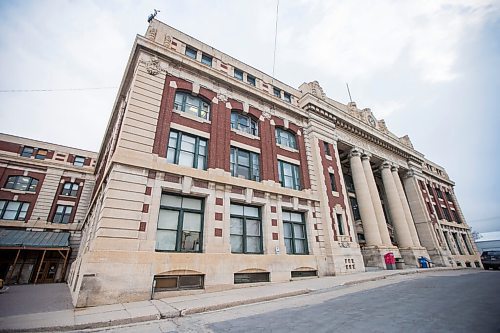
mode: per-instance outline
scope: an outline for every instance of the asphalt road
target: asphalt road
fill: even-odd
[[[184,317],[171,320],[164,320],[119,327],[97,330],[92,332],[143,332],[147,333],[174,332],[340,332],[402,332],[406,333],[419,332],[500,332],[500,271],[461,270],[445,272],[402,276],[345,287],[336,288],[329,291],[311,294]]]

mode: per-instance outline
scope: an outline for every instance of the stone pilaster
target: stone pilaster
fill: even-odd
[[[409,248],[413,247],[413,243],[400,198],[391,170],[391,164],[387,161],[383,163],[381,168],[382,178],[388,203],[390,213],[395,229],[397,241],[400,248]]]
[[[380,198],[375,181],[372,169],[370,163],[370,155],[364,154],[361,159],[362,159],[362,164],[370,193],[377,221],[379,232],[382,242],[383,246],[392,246],[392,243],[389,234]]]
[[[350,162],[352,175],[361,217],[363,226],[364,234],[367,246],[378,246],[382,245],[382,241],[380,234],[376,216],[373,205],[369,188],[363,167],[361,160],[361,153],[357,148],[352,148],[350,155]]]
[[[412,239],[413,245],[417,247],[421,247],[418,235],[416,229],[413,217],[412,216],[406,195],[403,188],[396,166],[391,169],[395,184],[400,198],[405,217],[410,233]]]

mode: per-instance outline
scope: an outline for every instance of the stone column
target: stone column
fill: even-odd
[[[382,242],[383,246],[392,246],[392,244],[388,230],[380,198],[375,181],[372,169],[370,163],[370,155],[364,154],[361,159],[365,175],[368,185],[376,217],[380,235]]]
[[[352,175],[361,217],[363,226],[364,234],[367,246],[379,246],[383,244],[380,236],[379,230],[370,192],[361,160],[361,153],[358,149],[353,148],[350,153],[350,162]]]
[[[400,198],[391,170],[391,163],[386,161],[382,165],[381,169],[382,177],[391,217],[394,224],[397,239],[399,247],[408,248],[413,247],[413,243]]]
[[[403,188],[396,166],[391,169],[395,184],[399,194],[405,216],[411,236],[412,240],[414,246],[421,247],[421,246],[416,229],[413,217],[412,216],[406,195]]]

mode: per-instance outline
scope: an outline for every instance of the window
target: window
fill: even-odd
[[[448,236],[448,232],[447,231],[443,231],[443,234],[447,244],[448,248],[452,253],[452,254],[456,254],[456,252],[452,247],[449,240]]]
[[[329,144],[326,142],[322,142],[324,143],[324,147],[325,153],[327,156],[331,156],[331,153]]]
[[[242,81],[243,81],[243,71],[236,68],[234,68],[234,77],[239,80]]]
[[[291,98],[291,94],[290,94],[286,92],[284,92],[284,100],[290,103],[292,102]]]
[[[343,219],[342,214],[336,214],[337,222],[339,233],[339,235],[345,235],[343,223]]]
[[[268,282],[270,281],[268,272],[264,272],[260,273],[235,273],[234,276],[234,284],[251,283]]]
[[[335,179],[335,177],[334,173],[329,173],[330,182],[331,188],[331,190],[336,192],[337,190]]]
[[[82,167],[84,165],[85,161],[85,157],[79,156],[75,156],[74,160],[73,165],[76,166]]]
[[[431,196],[435,195],[434,194],[434,193],[431,186],[428,184],[427,185],[428,194]]]
[[[247,81],[250,85],[255,86],[256,86],[256,78],[252,76],[247,74]]]
[[[308,254],[307,240],[305,227],[304,214],[300,213],[284,211],[282,213],[283,219],[284,237],[286,249],[287,254]]]
[[[210,105],[199,97],[192,96],[191,94],[184,92],[176,92],[175,97],[174,105],[174,109],[203,119],[208,120],[209,119]]]
[[[0,219],[9,220],[25,220],[27,212],[29,208],[29,203],[25,202],[12,201],[0,200]]]
[[[297,149],[297,146],[295,134],[291,132],[281,128],[276,128],[275,133],[276,139],[276,143],[285,146],[295,149]]]
[[[197,51],[196,49],[189,46],[186,46],[185,55],[188,56],[188,57],[196,60],[197,56]]]
[[[26,176],[9,176],[5,185],[6,190],[7,189],[11,189],[23,191],[35,192],[38,182],[38,180],[34,178]]]
[[[316,277],[317,275],[317,271],[315,270],[306,270],[302,271],[302,270],[300,271],[291,271],[291,278],[295,278],[312,277]]]
[[[452,210],[453,218],[454,216],[454,221],[459,224],[463,223],[462,222],[460,217],[457,211],[456,210]]]
[[[260,210],[258,207],[238,205],[236,204],[231,204],[230,207],[230,231],[231,253],[263,253],[262,248],[262,242],[261,223]]]
[[[436,191],[438,198],[443,199],[443,195],[441,190],[438,188],[436,188]]]
[[[246,133],[256,136],[258,136],[258,125],[257,121],[252,118],[237,111],[232,111],[231,114],[231,128],[237,129]]]
[[[351,206],[353,212],[353,216],[354,220],[361,220],[361,218],[357,201],[357,199],[353,197],[351,197],[349,198]]]
[[[204,275],[174,275],[170,276],[165,275],[163,276],[154,276],[154,292],[170,291],[175,290],[198,289],[203,289],[204,281]]]
[[[201,62],[206,65],[212,67],[212,62],[213,58],[210,56],[204,53],[202,55]]]
[[[445,194],[448,201],[453,202],[453,200],[450,192],[446,191]]]
[[[34,151],[34,148],[25,146],[22,150],[20,156],[25,157],[31,157]]]
[[[451,222],[452,221],[451,216],[448,209],[446,208],[442,208],[444,215],[446,219],[446,220]]]
[[[230,164],[230,170],[232,176],[256,181],[260,181],[259,154],[251,152],[235,147],[231,147]]]
[[[462,238],[466,248],[467,252],[467,254],[471,255],[475,254],[474,253],[471,248],[467,238],[466,234],[461,234]]]
[[[170,131],[167,154],[167,162],[184,166],[205,170],[207,162],[207,140],[196,136],[192,136],[184,133],[172,130]]]
[[[66,224],[69,222],[73,208],[72,206],[62,205],[57,205],[55,214],[53,220],[54,223],[59,223]]]
[[[281,98],[281,90],[279,88],[273,87],[273,92],[274,96],[279,97],[277,98]]]
[[[457,233],[452,233],[452,236],[455,242],[455,244],[458,250],[460,255],[464,255],[464,252],[459,242],[459,241]]]
[[[278,160],[278,168],[279,180],[282,186],[286,188],[289,188],[297,190],[301,190],[299,166],[282,161]]]
[[[46,158],[48,151],[45,149],[37,149],[36,156],[35,154],[35,159],[45,160],[44,159]]]
[[[203,213],[204,203],[203,199],[169,194],[163,194],[161,198],[156,237],[156,251],[201,252]]]
[[[441,210],[441,207],[437,206],[438,205],[433,205],[434,207],[434,209],[438,218],[438,220],[442,220],[443,218]]]
[[[68,183],[64,183],[61,193],[61,195],[72,196],[77,196],[79,185],[75,183],[67,182]]]
[[[353,180],[351,175],[344,174],[344,179],[346,188],[349,193],[355,193],[355,190]]]

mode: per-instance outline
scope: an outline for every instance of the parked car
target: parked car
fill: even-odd
[[[496,270],[499,269],[500,265],[500,251],[484,251],[481,255],[481,259],[484,269],[487,270],[491,267],[492,268]]]

